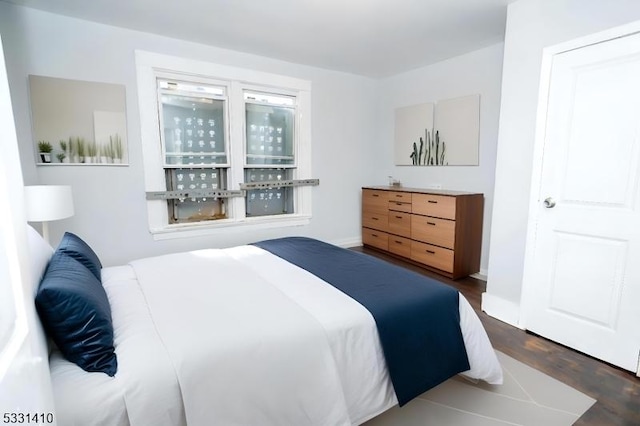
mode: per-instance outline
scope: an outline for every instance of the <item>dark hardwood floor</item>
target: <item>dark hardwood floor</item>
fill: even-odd
[[[580,426],[591,425],[603,426],[608,425],[631,425],[640,426],[640,379],[631,373],[610,365],[541,337],[514,327],[488,316],[480,310],[482,294],[485,290],[485,282],[471,277],[454,281],[375,250],[360,247],[353,250],[369,254],[398,265],[408,268],[456,287],[468,300],[474,308],[483,323],[494,348],[598,400],[575,424]]]

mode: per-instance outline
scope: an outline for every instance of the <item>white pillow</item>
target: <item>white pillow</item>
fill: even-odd
[[[31,279],[32,293],[35,298],[38,287],[47,266],[54,252],[54,250],[33,227],[27,224],[27,233]]]

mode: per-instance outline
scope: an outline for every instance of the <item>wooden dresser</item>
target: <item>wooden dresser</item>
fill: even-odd
[[[454,279],[464,277],[479,271],[482,239],[483,209],[483,195],[476,193],[396,187],[363,187],[362,192],[362,236],[363,244],[410,260],[428,269]]]

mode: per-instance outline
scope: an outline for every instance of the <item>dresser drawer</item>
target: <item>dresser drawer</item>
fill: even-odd
[[[411,214],[409,213],[394,211],[389,211],[388,220],[388,231],[393,234],[399,235],[405,237],[411,237]]]
[[[453,272],[454,258],[454,252],[451,250],[431,245],[415,241],[411,241],[411,259],[417,262],[451,273]]]
[[[391,210],[404,212],[411,213],[412,209],[412,205],[413,204],[404,202],[396,201],[389,201],[388,204],[388,209]]]
[[[442,218],[456,220],[456,197],[426,194],[413,194],[412,201],[412,212],[416,214],[431,216]]]
[[[378,248],[382,250],[388,250],[388,234],[384,232],[379,231],[366,228],[362,228],[362,236],[363,244],[371,246]]]
[[[440,219],[433,217],[415,215],[411,215],[411,238],[423,242],[452,249],[454,249],[455,239],[455,221],[452,220]]]
[[[362,221],[362,226],[369,228],[372,228],[377,230],[386,231],[388,230],[388,218],[387,214],[373,212],[366,210],[368,211],[363,212]]]
[[[362,200],[363,212],[369,212],[386,213],[388,209],[388,191],[384,191],[367,189],[363,189]]]
[[[395,235],[389,235],[388,240],[388,251],[397,255],[409,258],[411,257],[411,240],[407,238],[400,237]]]
[[[399,202],[404,203],[409,203],[409,205],[412,201],[412,193],[408,192],[390,191],[389,193],[388,200],[391,201]]]

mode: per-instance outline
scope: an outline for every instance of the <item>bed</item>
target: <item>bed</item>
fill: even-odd
[[[441,285],[432,280],[359,253],[306,238],[288,238],[230,248],[201,250],[140,259],[121,266],[101,268],[98,258],[75,256],[75,260],[94,270],[84,275],[99,277],[100,289],[106,295],[112,338],[110,371],[87,372],[55,346],[49,357],[58,425],[359,425],[399,403],[403,405],[412,397],[395,391],[402,385],[387,360],[399,340],[394,334],[387,343],[382,318],[388,309],[370,310],[347,294],[351,291],[317,276],[313,268],[343,277],[342,270],[357,273],[372,261],[379,277],[398,275],[400,270],[415,276],[399,275],[404,279],[419,279],[426,286]],[[461,294],[456,296],[455,316],[468,368],[458,372],[469,378],[495,384],[502,383],[502,371],[488,337],[473,309]],[[56,250],[43,277],[39,295],[50,275],[55,275],[55,257],[74,257],[74,247],[65,246]],[[45,330],[54,334],[46,310],[35,297]],[[368,281],[355,275],[343,281],[356,284],[357,292],[366,289]],[[420,343],[425,350],[443,354],[444,361],[455,356],[443,349]],[[325,251],[332,266],[323,266],[315,262]],[[438,382],[443,381],[441,367],[431,368]],[[286,260],[281,247],[293,250],[293,259]],[[447,321],[436,320],[436,334],[445,334],[439,326]],[[310,257],[316,266],[302,265]],[[343,269],[351,260],[357,263]],[[387,315],[395,320],[400,314]],[[415,370],[409,376],[420,374]]]

